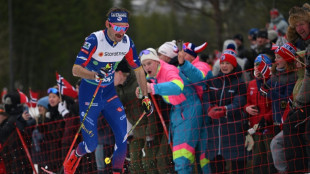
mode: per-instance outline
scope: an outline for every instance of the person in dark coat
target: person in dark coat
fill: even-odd
[[[234,173],[245,173],[245,159],[244,137],[243,118],[243,107],[246,103],[246,85],[242,77],[241,68],[237,63],[236,58],[233,54],[225,53],[220,57],[220,71],[218,75],[206,82],[207,90],[204,91],[203,98],[204,105],[203,106],[207,122],[207,131],[208,133],[206,157],[210,160],[212,174],[226,171],[227,166],[232,166],[228,170]]]

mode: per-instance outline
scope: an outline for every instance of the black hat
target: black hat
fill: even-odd
[[[241,41],[242,43],[243,41],[243,36],[240,34],[236,34],[233,38],[233,39],[237,39]]]
[[[118,71],[122,71],[124,73],[129,73],[130,71],[130,67],[129,69],[128,64],[124,58],[121,62],[120,61],[115,71],[117,72]]]
[[[258,33],[257,38],[263,38],[268,39],[268,32],[265,30],[260,30]]]
[[[9,93],[5,95],[4,100],[4,104],[5,112],[11,115],[11,114],[15,114],[20,112],[20,108],[21,104],[20,99],[20,94],[16,91],[12,91],[14,92],[9,92]]]

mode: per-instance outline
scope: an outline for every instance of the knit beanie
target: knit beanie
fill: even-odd
[[[38,106],[42,106],[47,109],[48,109],[48,105],[49,103],[48,98],[50,97],[46,96],[41,98],[40,98],[37,103]]]
[[[224,62],[224,61],[228,62],[233,65],[234,68],[238,67],[237,66],[237,61],[235,56],[231,54],[226,53],[222,54],[222,55],[220,59],[220,63]]]
[[[293,44],[289,43],[285,43],[285,44],[279,47],[275,50],[275,54],[281,55],[280,56],[284,59],[286,60],[284,61],[291,62],[295,60],[295,58],[297,49],[296,48]]]
[[[160,61],[160,60],[155,49],[153,48],[147,48],[146,50],[142,50],[139,55],[141,63],[145,60],[151,59],[150,60]]]
[[[175,41],[170,41],[172,42],[166,42],[159,47],[158,50],[159,53],[166,56],[170,58],[173,58],[177,56],[178,55],[178,51],[177,47],[175,43]]]

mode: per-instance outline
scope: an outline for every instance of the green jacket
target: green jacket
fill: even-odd
[[[141,104],[141,100],[136,97],[135,92],[135,91],[138,86],[134,71],[132,69],[127,79],[124,83],[123,85],[119,85],[116,87],[117,93],[124,107],[127,118],[129,122],[133,125],[135,124],[143,112],[143,110]],[[144,116],[143,118],[137,126],[133,131],[134,137],[139,138],[144,138],[147,136],[153,136],[158,132],[157,129],[154,113],[149,116],[150,117]]]

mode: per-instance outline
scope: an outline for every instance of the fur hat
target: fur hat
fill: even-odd
[[[158,50],[159,53],[166,56],[170,58],[173,58],[177,56],[178,55],[178,51],[175,41],[170,41],[172,42],[166,42],[159,47]]]
[[[299,21],[305,21],[309,23],[310,23],[310,5],[307,3],[305,3],[302,7],[298,7],[296,6],[290,9],[289,14],[288,23],[289,21],[289,26],[286,34],[289,42],[294,43],[295,43],[300,36],[298,34],[295,29],[295,24]]]
[[[141,63],[145,60],[152,59],[150,60],[160,61],[160,60],[155,49],[153,48],[147,48],[146,50],[142,50],[139,55]]]

